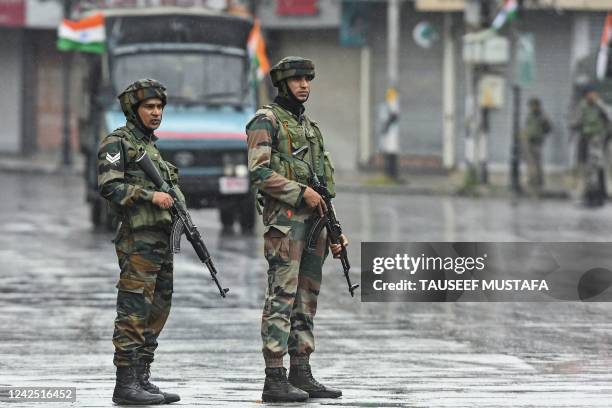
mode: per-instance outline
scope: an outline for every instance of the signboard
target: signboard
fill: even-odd
[[[414,26],[413,33],[413,38],[416,44],[421,47],[427,49],[431,48],[438,39],[439,38],[438,34],[432,24],[426,21],[421,21]]]
[[[318,0],[277,0],[276,13],[281,16],[310,16],[318,14],[319,10],[318,5]]]
[[[231,4],[226,0],[81,0],[79,3],[79,9],[88,10],[131,8],[171,7],[202,8],[206,8],[219,11],[229,10]]]
[[[340,30],[340,44],[344,47],[365,47],[368,28],[368,15],[370,8],[368,4],[364,3],[357,3],[350,1],[342,1],[342,16]]]
[[[504,98],[505,81],[502,76],[489,74],[490,75],[483,75],[480,79],[478,85],[478,96],[479,106],[483,108],[500,108],[503,106]]]
[[[509,42],[507,38],[497,35],[491,30],[484,30],[480,32],[467,34],[463,38],[463,60],[468,63],[483,64],[506,64],[509,60]]]
[[[536,2],[530,2],[525,4],[525,9],[543,9],[566,10],[589,10],[608,11],[612,9],[612,0],[540,0]],[[466,0],[416,0],[416,9],[420,11],[445,12],[459,12],[463,11],[467,2]]]
[[[62,4],[60,1],[40,0],[26,0],[26,21],[25,23],[27,27],[40,28],[57,29],[62,20],[63,11],[62,8]]]
[[[231,1],[227,0],[82,0],[78,2],[78,7],[73,12],[72,19],[80,19],[87,11],[102,9],[141,8],[173,7],[192,8],[207,8],[219,11],[225,10],[229,12],[238,14],[245,9],[245,0],[235,0]],[[23,0],[25,4],[25,26],[35,28],[44,28],[57,29],[62,20],[63,11],[61,1],[47,0]],[[1,2],[10,0],[0,0],[0,4]]]
[[[25,5],[24,0],[0,0],[0,26],[16,27],[20,27],[24,25],[25,21]]]
[[[416,10],[421,11],[433,11],[456,12],[460,12],[464,11],[465,5],[465,0],[416,0],[415,5]]]
[[[318,0],[314,2],[309,0],[295,0],[290,4],[285,2],[281,5],[280,0],[264,1],[257,2],[258,6],[258,16],[261,22],[261,25],[267,29],[290,29],[294,30],[307,29],[325,29],[338,28],[340,24],[343,2],[336,0]]]

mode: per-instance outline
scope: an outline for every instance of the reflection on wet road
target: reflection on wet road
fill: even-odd
[[[316,377],[344,390],[343,399],[313,401],[292,406],[431,407],[575,407],[610,406],[612,386],[610,347],[612,336],[612,304],[603,303],[472,303],[468,304],[378,303],[362,304],[348,295],[338,260],[327,260],[316,322],[317,350],[312,359]],[[0,282],[0,386],[77,386],[77,406],[92,407],[109,406],[114,380],[111,340],[118,269],[110,234],[94,233],[89,222],[81,180],[71,176],[2,175],[0,182],[4,205],[0,216],[0,256],[3,266]],[[259,323],[265,277],[262,237],[222,236],[214,210],[193,211],[194,221],[200,228],[225,286],[232,288],[228,298],[222,300],[187,242],[183,242],[183,252],[175,257],[175,290],[172,313],[161,339],[152,376],[160,385],[181,393],[183,406],[258,406],[263,382],[263,363],[260,353]],[[563,201],[521,202],[418,196],[394,196],[340,193],[335,206],[351,242],[349,249],[355,282],[359,280],[360,241],[608,241],[612,225],[612,213],[606,208],[590,212]],[[33,405],[14,403],[16,407]]]

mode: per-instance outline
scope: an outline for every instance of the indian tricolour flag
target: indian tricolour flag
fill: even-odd
[[[495,18],[491,26],[495,30],[499,30],[508,22],[515,18],[517,14],[518,8],[517,0],[504,0],[504,4],[502,8]]]
[[[249,55],[251,62],[251,68],[256,71],[254,74],[256,81],[261,81],[271,68],[267,57],[265,44],[261,30],[259,19],[255,19],[253,27],[249,35],[247,44]]]
[[[104,18],[103,14],[97,14],[78,21],[64,19],[58,29],[58,37],[57,46],[60,51],[78,51],[96,53],[103,53],[105,50],[105,37]]]
[[[605,77],[608,65],[609,55],[609,48],[612,41],[612,13],[608,12],[605,21],[600,43],[600,47],[597,58],[596,73],[597,78],[602,81]]]

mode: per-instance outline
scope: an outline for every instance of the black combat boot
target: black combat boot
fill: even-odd
[[[313,378],[309,363],[301,363],[299,364],[290,366],[289,382],[296,387],[307,392],[310,398],[337,398],[343,395],[341,390],[328,387],[321,384]]]
[[[282,367],[276,368],[265,368],[266,377],[262,395],[262,400],[265,402],[302,402],[308,400],[308,393],[292,386],[288,381],[286,375],[286,369]]]
[[[134,367],[117,367],[117,373],[116,384],[112,399],[113,402],[119,405],[156,405],[164,402],[164,398],[162,395],[152,394],[143,389],[138,380]]]
[[[155,385],[149,382],[150,374],[150,367],[151,363],[142,361],[135,367],[136,370],[136,374],[143,389],[151,394],[163,396],[164,400],[163,403],[167,404],[180,401],[180,395],[172,393],[167,393],[162,391]]]

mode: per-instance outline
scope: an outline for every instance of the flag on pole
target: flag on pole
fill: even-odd
[[[517,0],[504,0],[504,4],[502,8],[495,18],[493,22],[491,27],[495,30],[499,30],[508,22],[512,20],[516,17],[518,9],[518,5]]]
[[[256,18],[252,29],[248,38],[248,50],[251,63],[251,68],[254,72],[254,78],[257,82],[261,81],[270,69],[270,64],[266,54],[266,49],[264,40],[261,31],[259,19]]]
[[[609,48],[612,41],[612,13],[608,11],[605,21],[600,43],[600,47],[597,58],[596,69],[596,76],[599,81],[605,79],[607,69],[608,65],[609,55]]]
[[[105,50],[105,38],[104,17],[101,13],[83,19],[78,21],[64,19],[58,29],[58,35],[57,48],[61,51],[77,51],[95,53],[103,53]]]

